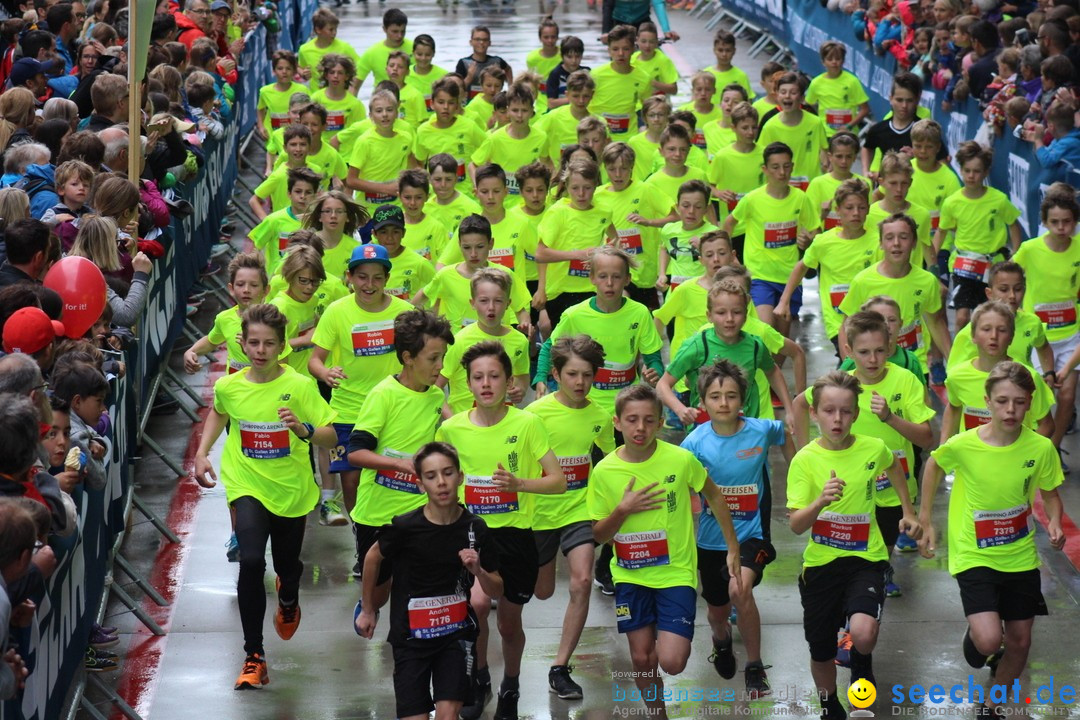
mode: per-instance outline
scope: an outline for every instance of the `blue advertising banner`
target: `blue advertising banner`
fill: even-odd
[[[749,23],[758,27],[782,42],[786,37],[788,32],[785,23],[785,0],[723,0],[723,7],[733,14]]]

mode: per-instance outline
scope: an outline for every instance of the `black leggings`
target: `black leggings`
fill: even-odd
[[[278,599],[288,605],[297,601],[303,566],[300,557],[307,516],[291,518],[278,516],[270,512],[255,497],[243,496],[232,503],[236,516],[236,534],[240,552],[240,566],[237,587],[237,597],[245,643],[245,652],[264,654],[262,629],[266,608],[266,592],[264,588],[264,577],[266,568],[265,553],[268,539],[270,540],[274,569],[281,583]]]

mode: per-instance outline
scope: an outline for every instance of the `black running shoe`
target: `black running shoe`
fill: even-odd
[[[495,711],[493,716],[493,720],[518,720],[518,703],[521,693],[517,690],[512,690],[504,691],[500,690]]]
[[[460,716],[461,720],[477,720],[482,714],[485,706],[492,696],[492,690],[490,681],[483,682],[475,681],[473,691],[473,704],[461,707]]]
[[[549,687],[551,692],[557,695],[560,699],[569,700],[573,700],[582,699],[583,693],[581,686],[572,680],[571,675],[573,668],[567,665],[557,666],[550,667],[549,674]]]
[[[987,662],[987,657],[978,650],[970,636],[970,628],[965,630],[962,641],[963,653],[966,661],[972,668],[979,669],[984,667]]]
[[[718,644],[714,638],[713,643],[714,648],[709,660],[714,666],[719,675],[725,679],[732,679],[737,671],[736,660],[733,648],[733,640],[731,635],[729,634],[726,640]]]
[[[744,671],[746,691],[749,698],[754,699],[762,697],[771,693],[771,689],[764,666],[760,661],[756,661],[747,664]]]

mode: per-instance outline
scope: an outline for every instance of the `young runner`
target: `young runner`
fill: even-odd
[[[709,204],[711,193],[709,187],[704,181],[694,179],[681,184],[677,190],[675,209],[678,220],[663,225],[660,231],[660,249],[657,286],[657,290],[672,292],[681,285],[701,275],[705,271],[700,259],[699,245],[701,236],[714,232],[718,229],[707,217],[711,212]],[[650,183],[646,182],[646,187],[651,190]]]
[[[535,512],[535,494],[558,494],[566,491],[566,480],[541,421],[536,416],[506,405],[505,398],[513,366],[501,343],[488,341],[472,346],[461,359],[477,407],[448,419],[438,430],[435,438],[458,447],[466,480],[458,494],[468,511],[483,517],[491,529],[492,545],[503,572],[504,594],[497,607],[498,630],[503,642],[504,676],[499,690],[495,718],[516,718],[520,694],[519,677],[526,637],[521,622],[522,609],[534,592],[538,573],[537,550],[531,529]],[[492,695],[488,658],[490,598],[483,587],[473,586],[471,603],[479,622],[473,704],[462,709],[462,717],[476,719]]]
[[[742,590],[739,545],[721,486],[708,481],[706,470],[690,452],[657,439],[662,423],[662,407],[654,390],[643,383],[621,389],[615,403],[615,428],[625,437],[625,444],[599,462],[593,470],[587,493],[588,510],[593,522],[593,537],[599,543],[614,541],[615,549],[610,566],[615,585],[615,614],[619,632],[627,636],[635,680],[650,714],[665,718],[663,682],[658,671],[677,676],[687,665],[694,631],[697,557],[689,492],[702,492],[715,511],[728,548],[727,567],[738,592]]]
[[[607,44],[611,61],[591,70],[591,75],[596,84],[596,90],[589,108],[590,112],[604,119],[611,137],[617,140],[626,140],[638,132],[636,109],[639,103],[651,94],[651,79],[647,73],[631,64],[637,30],[629,25],[617,25],[607,36]]]
[[[332,190],[314,199],[304,223],[304,227],[315,230],[324,245],[322,259],[327,278],[345,286],[345,276],[348,264],[354,250],[360,243],[353,235],[359,228],[367,224],[369,220],[367,212],[346,193],[338,190]]]
[[[425,205],[424,211],[442,222],[451,233],[455,233],[462,219],[470,215],[481,213],[481,208],[474,199],[464,193],[474,191],[468,181],[463,166],[451,153],[439,153],[432,156],[427,163],[429,177],[434,195]]]
[[[926,530],[919,547],[925,557],[932,558],[938,542],[932,514],[937,491],[947,471],[954,474],[949,500],[948,519],[949,572],[956,578],[968,627],[962,640],[964,658],[974,669],[990,664],[995,684],[1011,687],[1026,667],[1035,616],[1048,614],[1040,588],[1039,558],[1032,529],[1032,505],[1038,490],[1048,521],[1046,528],[1051,546],[1060,550],[1067,539],[1062,529],[1062,502],[1056,488],[1064,481],[1053,443],[1028,428],[1024,416],[1037,389],[1031,372],[1019,363],[1004,361],[995,366],[985,380],[986,405],[990,408],[990,423],[953,437],[932,452],[924,472],[920,521]],[[976,715],[1004,716],[994,699],[980,697]]]
[[[399,198],[402,206],[405,234],[402,243],[404,247],[424,258],[433,269],[436,260],[443,251],[450,238],[450,230],[435,216],[426,213],[424,209],[429,199],[429,190],[430,186],[428,173],[420,169],[410,169],[402,172],[399,178]]]
[[[320,496],[310,466],[308,443],[329,447],[334,444],[333,411],[321,397],[313,380],[278,362],[285,343],[286,318],[272,305],[254,305],[244,312],[241,331],[244,348],[252,364],[241,372],[220,378],[214,385],[214,398],[195,459],[194,476],[202,487],[213,488],[219,480],[208,455],[222,432],[230,425],[220,468],[228,502],[235,513],[240,565],[237,593],[246,657],[235,689],[255,688],[269,683],[262,629],[266,606],[264,583],[266,543],[271,542],[277,585],[278,607],[273,621],[276,632],[284,641],[292,638],[302,620],[298,594],[303,567],[300,557],[307,513],[317,505]]]

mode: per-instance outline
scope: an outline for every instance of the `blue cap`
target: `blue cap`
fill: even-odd
[[[375,244],[363,244],[353,249],[348,265],[348,269],[350,272],[357,266],[366,263],[375,263],[383,265],[389,272],[391,269],[391,261],[385,247]]]

